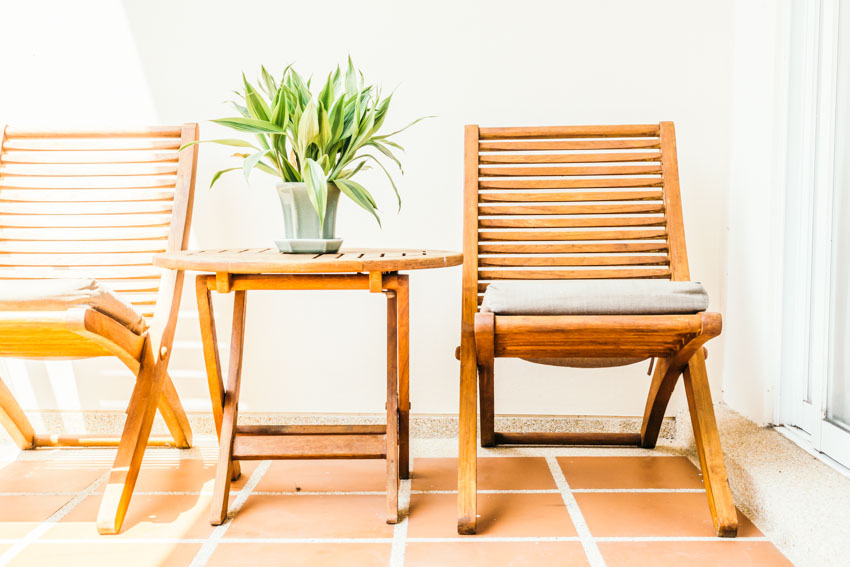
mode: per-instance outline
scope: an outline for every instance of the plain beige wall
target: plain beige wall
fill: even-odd
[[[437,115],[404,134],[403,209],[396,215],[389,186],[371,171],[362,178],[384,209],[384,229],[348,202],[341,207],[337,231],[348,245],[461,249],[462,125],[521,125],[676,122],[685,217],[692,278],[707,285],[713,309],[724,311],[728,190],[730,166],[733,6],[730,0],[708,3],[614,0],[591,2],[500,1],[362,2],[157,2],[41,3],[0,2],[3,18],[0,51],[5,54],[0,89],[0,121],[40,126],[199,122],[204,139],[231,134],[206,120],[233,114],[223,103],[239,85],[243,70],[252,78],[261,63],[277,72],[292,61],[302,73],[322,76],[350,53],[369,79],[397,91],[388,120],[388,128],[423,115]],[[338,292],[260,293],[249,297],[242,412],[382,412],[384,300],[365,293]],[[513,361],[498,362],[497,412],[507,413],[641,415],[648,384],[646,363],[622,369],[576,371]],[[460,268],[411,275],[413,412],[456,413],[458,366],[452,355],[459,338]],[[272,178],[257,172],[248,187],[238,173],[225,178],[211,191],[207,189],[212,173],[230,162],[227,149],[209,145],[201,149],[191,247],[268,247],[284,230]],[[111,360],[51,363],[0,361],[0,368],[27,409],[124,409],[132,384],[125,370]],[[193,296],[185,294],[171,369],[177,386],[189,410],[209,409]],[[721,395],[723,337],[710,345],[709,369],[716,399]],[[229,319],[230,299],[216,298],[220,323]],[[683,395],[677,392],[673,407],[680,407]],[[227,340],[226,323],[219,336]]]

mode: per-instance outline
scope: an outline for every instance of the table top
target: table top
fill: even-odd
[[[187,250],[154,255],[153,260],[154,265],[164,268],[214,273],[246,274],[347,273],[382,272],[449,267],[461,265],[463,258],[460,252],[414,249],[344,249],[332,254],[294,254],[282,253],[273,248],[258,249],[243,249]]]

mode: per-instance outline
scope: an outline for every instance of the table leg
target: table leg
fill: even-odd
[[[393,290],[386,290],[387,304],[387,400],[386,404],[387,412],[386,443],[387,523],[394,524],[399,521],[398,505],[399,497],[399,423],[398,400],[398,302],[397,293]]]
[[[196,293],[201,337],[213,415],[217,435],[220,440],[224,399],[224,390],[213,307],[211,300],[211,295],[207,282],[211,276],[205,275],[198,275],[195,279]],[[233,468],[233,480],[238,479],[241,471],[237,461]]]
[[[409,479],[409,421],[410,407],[409,384],[409,288],[407,275],[398,275],[399,286],[397,291],[398,303],[398,338],[399,388],[399,474],[401,479]]]
[[[210,524],[219,526],[225,519],[228,505],[230,486],[234,471],[233,449],[238,413],[238,402],[241,379],[241,371],[244,340],[244,333],[246,309],[246,291],[235,291],[229,370],[227,386],[224,392],[224,399],[221,429],[219,441],[220,445],[210,516]]]

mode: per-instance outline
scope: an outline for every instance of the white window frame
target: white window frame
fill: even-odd
[[[838,13],[840,0],[813,0],[791,3],[789,62],[784,250],[783,324],[780,385],[775,422],[796,428],[797,440],[850,468],[850,433],[826,421],[827,388],[830,369],[830,318],[835,134],[838,63]],[[844,0],[844,9],[850,9],[850,0]]]

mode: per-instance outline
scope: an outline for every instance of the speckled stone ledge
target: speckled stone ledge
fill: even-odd
[[[847,535],[850,522],[850,477],[829,466],[784,436],[771,426],[761,427],[721,404],[715,407],[728,475],[736,506],[756,524],[797,567],[847,566],[850,559],[850,539]],[[686,454],[695,465],[699,466],[690,419],[686,410],[677,415],[679,433],[674,443],[675,449]]]
[[[496,430],[501,431],[525,432],[639,432],[641,419],[633,417],[550,416],[504,416],[496,418]],[[51,433],[83,432],[101,434],[121,434],[125,416],[123,412],[72,412],[46,411],[27,413],[37,431]],[[271,414],[239,413],[240,424],[260,425],[279,424],[382,424],[385,418],[378,414]],[[449,415],[411,415],[411,437],[424,439],[457,437],[458,417]],[[211,414],[189,414],[192,431],[197,434],[214,434],[214,427]],[[674,418],[665,418],[659,437],[670,440],[676,437],[676,423]],[[159,435],[167,434],[167,428],[158,416],[152,433]]]

